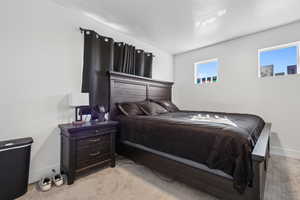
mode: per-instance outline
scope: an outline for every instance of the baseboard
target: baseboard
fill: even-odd
[[[300,151],[295,151],[297,150],[290,149],[279,147],[271,147],[271,154],[282,156],[298,159],[300,159]]]
[[[29,184],[39,181],[40,179],[46,176],[51,176],[52,174],[52,169],[55,169],[56,172],[60,172],[60,164],[55,164],[57,165],[52,165],[42,169],[34,170],[30,170],[29,179]]]

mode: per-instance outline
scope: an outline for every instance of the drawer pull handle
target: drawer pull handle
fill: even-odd
[[[91,156],[96,156],[100,154],[100,150],[99,152],[88,154]]]
[[[91,142],[99,142],[100,140],[100,138],[96,139],[88,140]]]

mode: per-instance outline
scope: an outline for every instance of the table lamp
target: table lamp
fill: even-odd
[[[75,122],[81,122],[82,120],[82,115],[80,114],[80,110],[89,108],[89,94],[87,93],[71,93],[69,96],[69,103],[70,107],[75,108]]]

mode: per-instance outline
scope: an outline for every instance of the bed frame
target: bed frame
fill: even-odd
[[[270,123],[266,123],[252,153],[253,166],[254,172],[254,179],[252,187],[247,187],[243,194],[238,193],[233,187],[233,182],[232,178],[215,174],[194,165],[191,165],[186,162],[181,161],[181,158],[175,159],[141,148],[117,140],[117,153],[129,158],[136,162],[155,170],[174,179],[195,187],[214,196],[222,199],[235,200],[263,200],[268,163],[270,146],[270,135],[271,125]],[[115,119],[119,112],[115,105],[116,103],[123,102],[131,102],[142,101],[146,99],[166,99],[171,100],[172,94],[172,82],[162,81],[114,72],[109,72],[111,90],[110,111],[111,119]]]

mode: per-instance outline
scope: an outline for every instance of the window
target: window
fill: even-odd
[[[195,78],[195,84],[213,83],[218,81],[218,65],[219,67],[218,59],[210,59],[212,60],[208,60],[195,63],[195,70],[194,74]]]
[[[298,74],[299,72],[299,63],[298,65],[299,59],[299,43],[292,43],[288,44],[259,50],[259,77],[266,77],[281,76],[294,74]]]

